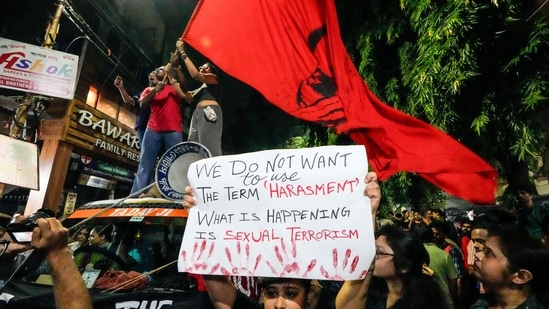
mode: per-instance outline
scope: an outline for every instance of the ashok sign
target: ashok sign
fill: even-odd
[[[74,97],[76,82],[78,63],[78,56],[7,39],[0,37],[0,87],[29,92],[58,98],[71,99]]]

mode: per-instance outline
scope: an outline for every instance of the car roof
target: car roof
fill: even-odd
[[[104,200],[86,203],[73,212],[68,218],[71,219],[82,219],[92,217],[104,218],[123,217],[171,217],[186,218],[189,214],[183,207],[181,202],[175,202],[169,199],[157,198],[128,198],[124,199]]]

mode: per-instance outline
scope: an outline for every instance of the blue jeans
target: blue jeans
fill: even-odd
[[[135,129],[137,134],[139,146],[141,150],[142,147],[141,146],[144,139],[144,134],[146,130],[146,128],[144,128],[140,127]]]
[[[156,132],[148,128],[145,131],[143,140],[141,141],[140,160],[135,181],[130,192],[132,194],[146,187],[152,183],[152,175],[157,158],[162,147],[166,150],[183,141],[181,132]]]
[[[204,114],[204,109],[206,106],[196,108],[192,116],[189,132],[188,141],[191,141],[199,143],[206,147],[211,153],[213,157],[222,155],[221,143],[223,124],[223,116],[221,107],[217,105],[209,105],[215,112],[217,116],[217,121],[209,121]]]

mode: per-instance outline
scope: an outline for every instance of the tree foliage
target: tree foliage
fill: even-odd
[[[527,1],[419,0],[372,0],[366,1],[336,0],[343,38],[350,54],[369,87],[385,102],[405,112],[432,124],[446,132],[473,150],[496,168],[501,178],[512,185],[529,180],[528,171],[537,171],[537,163],[546,146],[547,134],[535,121],[536,115],[547,108],[549,84],[549,26],[546,17],[533,13],[539,4],[532,0]],[[390,195],[393,203],[407,202],[417,207],[424,203],[434,203],[439,197],[431,186],[422,184],[415,175],[403,173],[393,177],[387,182],[385,195]],[[418,200],[414,195],[427,197]]]

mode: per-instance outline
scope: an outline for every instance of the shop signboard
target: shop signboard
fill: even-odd
[[[127,166],[137,166],[140,158],[139,154],[140,152],[138,138],[133,129],[113,119],[101,112],[77,100],[73,100],[70,122],[63,136],[63,140],[84,149],[103,156],[111,158],[118,162],[123,162]],[[95,167],[96,171],[107,172],[113,167],[109,166]],[[128,176],[127,174],[121,175],[116,170],[115,175],[124,177]]]
[[[131,183],[133,180],[133,171],[125,168],[121,167],[96,159],[83,155],[73,154],[71,158],[71,169],[74,170],[84,172],[96,176],[112,178],[117,180]]]
[[[78,61],[79,57],[75,55],[33,45],[4,38],[0,38],[0,87],[23,91],[48,96],[67,99],[71,99],[74,97],[78,68]]]

